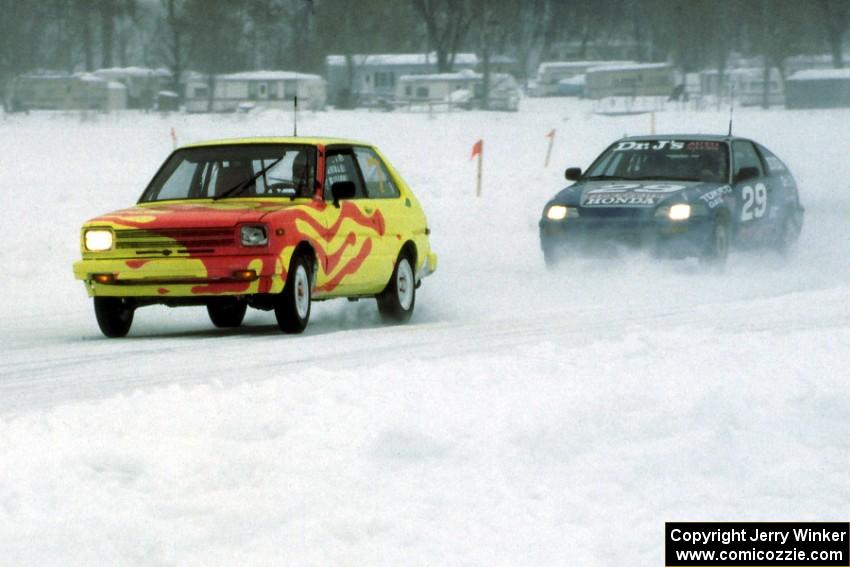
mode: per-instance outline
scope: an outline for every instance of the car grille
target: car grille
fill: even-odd
[[[582,207],[579,214],[582,218],[595,219],[641,219],[649,216],[647,209],[635,207]]]
[[[235,247],[235,231],[231,228],[197,228],[193,229],[162,229],[155,232],[143,230],[115,230],[116,241],[115,246],[116,250],[128,252],[136,256],[172,254],[182,255],[214,253],[217,249]]]

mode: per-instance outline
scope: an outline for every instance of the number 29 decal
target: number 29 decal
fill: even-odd
[[[748,221],[763,217],[767,208],[767,187],[762,183],[757,183],[754,187],[749,185],[742,188],[743,206],[741,212],[741,221]]]

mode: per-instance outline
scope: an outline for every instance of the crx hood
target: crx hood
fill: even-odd
[[[556,204],[574,207],[591,208],[617,207],[634,208],[654,208],[666,202],[695,202],[704,196],[716,191],[722,191],[726,184],[694,181],[672,181],[660,180],[638,181],[618,180],[616,181],[595,181],[579,182],[560,191],[549,204]]]

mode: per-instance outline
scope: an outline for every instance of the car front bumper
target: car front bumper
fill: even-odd
[[[709,217],[696,217],[683,221],[671,221],[665,218],[589,219],[579,217],[555,221],[544,218],[539,221],[540,247],[549,254],[570,253],[596,255],[610,255],[621,249],[645,249],[660,257],[682,258],[702,255],[710,244],[712,223]]]
[[[237,295],[264,293],[279,293],[285,285],[285,274],[281,268],[281,258],[275,255],[258,255],[254,256],[217,256],[212,259],[180,258],[133,260],[109,259],[84,259],[75,263],[73,267],[75,278],[83,281],[90,296],[135,297],[179,297]]]

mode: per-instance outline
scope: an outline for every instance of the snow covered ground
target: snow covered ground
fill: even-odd
[[[82,285],[71,277],[82,220],[132,203],[171,148],[170,129],[184,142],[235,135],[289,134],[292,116],[274,111],[245,116],[123,115],[80,117],[49,113],[0,117],[0,262],[4,269],[0,310],[0,558],[8,565],[662,565],[665,520],[846,520],[850,490],[850,264],[849,111],[737,110],[735,132],[760,140],[788,163],[801,185],[807,210],[799,257],[786,266],[767,253],[735,254],[725,275],[704,275],[688,262],[619,261],[579,262],[553,274],[543,268],[535,226],[544,202],[562,185],[565,166],[586,166],[612,139],[649,130],[649,116],[597,117],[585,105],[563,99],[528,100],[518,113],[423,114],[352,112],[304,113],[298,132],[360,138],[377,143],[414,188],[428,213],[441,266],[421,287],[413,322],[405,327],[381,327],[373,301],[317,303],[305,336],[279,335],[271,313],[251,312],[243,329],[214,330],[203,309],[144,308],[126,340],[102,339]],[[726,132],[726,112],[657,114],[657,131]],[[476,200],[470,148],[479,137],[485,140],[484,197]],[[544,170],[545,133],[558,129],[552,165]]]

